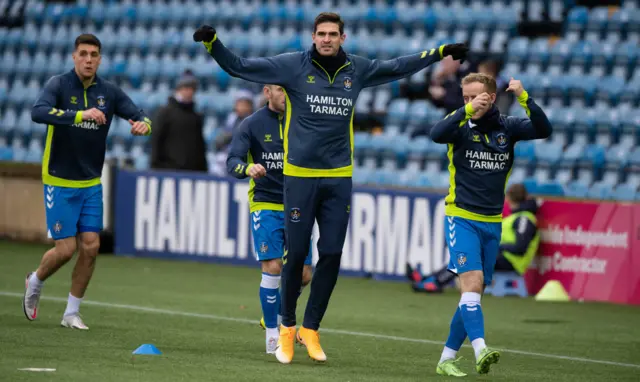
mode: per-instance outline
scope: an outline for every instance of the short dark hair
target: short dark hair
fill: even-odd
[[[489,93],[496,93],[497,89],[496,79],[490,75],[482,73],[470,73],[462,79],[461,84],[465,85],[476,82],[484,84],[485,90]]]
[[[81,34],[76,38],[75,42],[74,49],[77,49],[79,45],[84,44],[92,45],[97,47],[99,52],[101,51],[101,43],[100,41],[95,35],[91,34]]]
[[[314,25],[314,33],[316,32],[319,24],[328,22],[338,24],[340,33],[341,35],[344,34],[344,22],[341,17],[338,13],[330,12],[322,12],[315,18]]]
[[[524,185],[518,183],[510,186],[507,191],[507,195],[510,200],[515,203],[519,204],[523,202],[528,199],[528,194],[526,189]]]

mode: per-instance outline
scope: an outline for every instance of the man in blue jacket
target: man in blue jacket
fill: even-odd
[[[468,48],[461,44],[446,45],[390,60],[371,60],[346,53],[341,47],[345,40],[344,23],[337,13],[321,13],[316,17],[312,36],[314,44],[309,51],[288,53],[266,58],[242,58],[229,51],[222,43],[212,26],[201,26],[194,34],[194,41],[203,42],[209,53],[228,74],[253,82],[274,84],[284,87],[286,94],[286,110],[284,120],[284,188],[285,230],[288,259],[283,269],[282,286],[282,323],[276,356],[281,363],[289,364],[293,359],[295,339],[306,346],[309,356],[316,361],[325,362],[326,355],[320,345],[318,330],[337,280],[342,252],[349,220],[352,185],[353,157],[353,119],[356,100],[362,89],[394,81],[411,75],[449,55],[456,59],[464,59]],[[304,260],[309,250],[309,239],[316,219],[320,230],[318,245],[319,257],[302,326],[296,336],[296,305]]]
[[[520,81],[512,79],[507,90],[513,92],[529,118],[520,118],[501,115],[495,105],[497,85],[494,77],[481,73],[472,73],[462,79],[462,89],[465,106],[453,112],[435,125],[430,132],[433,142],[447,144],[449,161],[450,183],[449,193],[445,199],[445,236],[450,256],[449,271],[459,275],[462,295],[450,326],[450,333],[436,370],[439,375],[466,376],[457,365],[456,354],[468,335],[476,355],[476,371],[482,374],[489,373],[491,364],[498,363],[500,352],[487,348],[484,338],[484,320],[480,302],[485,286],[491,284],[496,258],[500,249],[502,212],[504,204],[506,186],[514,160],[514,147],[517,141],[549,138],[553,129],[545,114],[524,89]]]
[[[252,235],[257,259],[261,264],[262,275],[259,293],[263,315],[261,322],[266,331],[266,353],[275,354],[277,342],[279,338],[278,323],[281,298],[279,290],[283,258],[286,262],[285,251],[283,188],[283,125],[282,121],[285,108],[284,90],[279,85],[264,85],[263,92],[268,104],[243,120],[234,131],[227,160],[227,170],[229,174],[239,179],[250,177],[249,201],[250,205]],[[312,253],[311,247],[303,265],[302,288],[311,281],[312,271]]]
[[[42,165],[47,226],[49,235],[55,242],[55,247],[46,252],[37,270],[27,275],[23,307],[25,316],[30,320],[36,320],[43,282],[71,259],[78,249],[78,258],[73,272],[71,289],[61,325],[68,328],[88,329],[79,315],[79,307],[92,276],[99,247],[99,233],[102,229],[103,211],[101,176],[106,150],[106,139],[114,114],[130,121],[132,135],[147,135],[151,133],[151,121],[120,88],[96,75],[101,59],[101,43],[95,35],[84,34],[76,37],[73,55],[74,69],[66,73],[52,77],[47,83],[42,93],[32,108],[32,121],[47,125],[47,133]]]

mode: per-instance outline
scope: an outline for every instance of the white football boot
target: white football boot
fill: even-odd
[[[61,324],[61,326],[68,328],[75,329],[86,330],[90,329],[84,323],[82,319],[78,313],[69,315],[63,317]]]
[[[24,313],[27,319],[31,321],[35,320],[37,317],[39,303],[41,294],[41,290],[39,288],[37,289],[30,285],[29,279],[33,273],[29,273],[26,277],[25,286],[25,292],[22,303]]]

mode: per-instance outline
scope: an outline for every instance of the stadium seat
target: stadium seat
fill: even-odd
[[[556,164],[561,160],[562,150],[562,146],[556,143],[550,142],[541,142],[541,143],[534,145],[535,155],[539,163],[543,163],[552,166]]]
[[[400,125],[405,123],[407,119],[407,115],[409,107],[409,103],[407,99],[401,98],[397,98],[392,101],[389,105],[387,115],[387,123]]]
[[[577,176],[576,181],[586,185],[592,185],[597,177],[597,173],[599,173],[599,168],[596,172],[593,168],[591,168],[586,164],[585,164],[577,169]]]
[[[591,144],[586,147],[584,153],[583,157],[581,159],[582,161],[587,163],[594,168],[600,168],[604,165],[605,161],[605,149],[601,145],[595,144]]]
[[[602,176],[601,183],[606,184],[613,186],[619,184],[622,178],[620,169],[610,168],[612,169],[609,169],[605,170]]]
[[[607,166],[611,165],[615,168],[621,168],[627,165],[630,155],[629,148],[621,145],[613,145],[607,149],[605,156]]]
[[[537,193],[537,181],[533,178],[530,178],[530,177],[523,180],[522,183],[528,192],[528,193],[533,194]]]
[[[615,200],[626,201],[630,202],[636,200],[636,194],[637,196],[636,188],[628,184],[618,184],[613,191],[611,198]]]
[[[365,168],[356,168],[358,169],[354,169],[353,176],[353,180],[354,184],[361,185],[363,185],[369,183],[369,180],[371,176],[371,171]]]
[[[611,199],[613,192],[613,187],[609,184],[599,182],[595,182],[590,188],[587,194],[587,197],[592,199],[607,200]]]
[[[399,181],[398,176],[396,171],[388,170],[376,170],[372,175],[372,181],[376,184],[382,186],[394,186]]]
[[[589,12],[587,8],[583,6],[578,6],[580,7],[575,7],[570,10],[567,16],[566,25],[568,31],[576,31],[581,32],[585,29],[589,19]]]
[[[560,184],[564,186],[566,186],[573,178],[573,167],[571,166],[560,166],[556,168],[554,179],[554,180]]]
[[[587,30],[591,31],[595,31],[600,33],[604,31],[607,27],[609,16],[609,11],[608,7],[594,7],[589,12],[587,24]]]
[[[561,183],[557,181],[550,180],[545,182],[538,182],[536,188],[536,193],[538,194],[552,196],[564,196],[564,188]]]
[[[589,189],[588,185],[578,181],[576,181],[569,184],[565,187],[565,195],[568,197],[582,199],[587,197],[589,193]]]
[[[514,165],[511,175],[508,180],[509,184],[520,183],[527,177],[527,170],[526,166]]]
[[[515,63],[519,63],[524,62],[526,58],[527,60],[528,54],[529,40],[526,38],[518,37],[512,39],[508,44],[507,50],[507,54],[509,61]]]
[[[620,8],[599,6],[587,8],[573,1],[521,0],[462,0],[423,2],[412,0],[357,0],[340,3],[338,8],[348,25],[346,51],[377,58],[408,54],[449,41],[468,41],[473,51],[507,62],[500,75],[518,77],[547,113],[555,131],[551,138],[541,143],[519,142],[515,148],[515,164],[510,181],[533,181],[540,191],[559,195],[559,184],[584,197],[588,193],[580,186],[593,186],[592,194],[597,194],[601,184],[614,185],[612,197],[630,201],[638,195],[634,186],[640,185],[640,152],[637,148],[640,135],[640,60],[640,10],[636,1],[623,1]],[[100,75],[124,86],[134,101],[150,113],[165,103],[182,71],[190,67],[203,82],[195,105],[207,118],[204,134],[209,143],[219,131],[217,126],[233,108],[232,89],[248,86],[245,81],[228,76],[196,43],[183,44],[191,39],[194,24],[214,23],[227,46],[243,56],[261,56],[308,48],[308,27],[299,24],[311,21],[317,12],[334,6],[335,2],[308,0],[210,0],[200,5],[195,0],[137,1],[103,0],[70,4],[52,4],[32,0],[26,8],[23,28],[0,28],[0,140],[1,156],[36,161],[38,143],[44,140],[44,130],[31,122],[29,110],[44,84],[52,76],[71,69],[72,37],[86,31],[97,32],[104,46]],[[412,187],[448,188],[446,169],[446,145],[433,144],[427,136],[409,140],[405,134],[441,120],[446,113],[423,98],[406,98],[402,90],[423,91],[432,72],[431,66],[405,80],[362,91],[356,104],[356,120],[380,122],[384,136],[355,133],[355,160],[364,173],[358,180],[369,182],[375,171],[375,181]],[[559,38],[518,36],[517,26],[522,14],[529,22],[547,17],[564,23]],[[116,119],[109,135],[109,156],[137,156],[139,149],[126,150],[141,141],[131,139],[126,123]],[[401,174],[393,183],[377,170],[386,169]],[[507,113],[525,117],[522,108],[515,102]],[[134,165],[141,169],[148,165],[142,158]],[[142,153],[149,152],[147,138]],[[429,176],[416,176],[421,171],[428,171]]]
[[[2,132],[0,132],[0,161],[8,161],[13,160],[13,153],[11,147],[10,148],[8,144],[6,138],[2,136]]]
[[[562,152],[561,163],[564,165],[571,166],[575,165],[583,153],[584,147],[583,145],[574,143],[570,145]]]

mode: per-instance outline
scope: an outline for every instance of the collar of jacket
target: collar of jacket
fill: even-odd
[[[477,120],[472,120],[475,125],[473,128],[483,133],[488,133],[492,131],[500,129],[500,123],[499,119],[500,115],[499,109],[494,105],[493,105],[481,118]]]
[[[337,70],[347,62],[347,56],[345,52],[341,46],[336,56],[323,56],[317,51],[315,43],[314,45],[313,43],[309,51],[310,59],[317,62],[324,69],[331,75],[334,75]]]
[[[179,107],[186,109],[191,110],[194,108],[194,102],[181,102],[176,99],[175,96],[170,96],[169,98],[169,102],[174,104]]]
[[[83,84],[75,70],[75,68],[74,68],[70,70],[69,75],[70,75],[74,78],[76,83],[79,87],[84,88],[84,84]],[[89,85],[95,85],[99,83],[100,79],[97,74],[94,77],[93,82]]]

